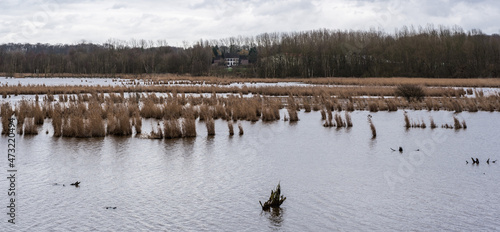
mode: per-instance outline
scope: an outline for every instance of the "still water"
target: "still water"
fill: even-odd
[[[207,137],[204,122],[197,123],[198,138],[190,139],[166,140],[152,140],[135,137],[108,137],[100,139],[53,138],[49,120],[36,136],[16,136],[17,166],[16,225],[7,224],[8,189],[6,152],[8,143],[6,136],[0,139],[1,162],[0,203],[3,207],[0,231],[397,231],[406,230],[429,231],[448,230],[459,231],[500,231],[500,183],[500,162],[487,164],[486,160],[500,159],[500,113],[461,113],[456,116],[467,121],[467,130],[433,129],[404,129],[403,111],[370,113],[365,111],[352,112],[354,127],[349,129],[323,128],[319,112],[299,113],[300,121],[294,124],[288,122],[258,123],[242,122],[246,134],[229,137],[226,121],[216,120],[216,136]],[[261,211],[259,201],[266,201],[271,191],[280,182],[286,199],[281,210],[270,213]],[[430,115],[438,125],[453,122],[451,112],[409,111],[411,119],[425,120],[428,126]],[[367,114],[372,114],[378,136],[373,140],[367,120]],[[480,165],[471,165],[470,156],[479,157]],[[82,182],[78,188],[68,185],[76,181]],[[400,146],[404,149],[403,154],[392,150]],[[144,122],[144,128],[153,123]]]

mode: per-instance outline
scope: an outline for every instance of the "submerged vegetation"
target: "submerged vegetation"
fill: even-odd
[[[271,208],[279,208],[286,199],[287,198],[282,195],[281,196],[281,191],[280,184],[278,184],[275,190],[272,190],[269,199],[263,205],[261,201],[259,201],[259,202],[263,210],[267,211],[268,210]]]

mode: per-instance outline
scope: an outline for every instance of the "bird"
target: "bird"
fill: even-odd
[[[472,156],[471,158],[473,162],[472,164],[479,164],[479,162],[478,158],[474,159]]]
[[[399,147],[399,152],[402,153],[403,152],[403,148],[401,147]]]
[[[492,163],[496,163],[497,160],[493,160],[495,161],[492,161]]]
[[[490,158],[487,158],[489,159],[485,162],[488,164],[489,164]]]
[[[75,183],[71,183],[70,185],[74,185],[75,187],[79,187],[79,184],[82,182],[76,181]]]
[[[466,164],[468,164],[468,161],[466,159]]]

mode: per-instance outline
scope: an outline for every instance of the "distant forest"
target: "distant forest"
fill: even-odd
[[[82,43],[73,45],[61,44],[0,44],[0,72],[10,75],[17,73],[35,73],[47,75],[61,73],[96,75],[142,74],[167,73],[216,76],[267,77],[281,78],[286,77],[416,77],[453,78],[499,77],[500,71],[500,34],[487,35],[478,30],[465,31],[459,27],[404,27],[392,33],[374,30],[365,31],[319,30],[284,33],[266,33],[251,37],[234,37],[217,40],[201,40],[192,45],[181,47],[170,47],[163,41],[132,40],[128,41],[112,40],[102,44]],[[239,58],[232,68],[227,67],[227,58]]]

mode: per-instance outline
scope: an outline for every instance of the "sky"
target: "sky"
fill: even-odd
[[[194,43],[201,39],[208,40],[242,36],[254,36],[268,32],[282,32],[305,31],[318,29],[363,30],[375,29],[390,33],[404,26],[426,26],[431,24],[437,27],[441,25],[452,27],[459,26],[466,30],[479,29],[488,34],[500,34],[500,0],[409,0],[405,1],[389,0],[273,0],[269,1],[259,0],[144,0],[140,1],[124,0],[0,0],[0,43],[26,43],[75,44],[83,41],[95,43],[105,43],[110,39],[128,41],[132,39],[154,41],[161,40],[172,46],[181,46]]]

